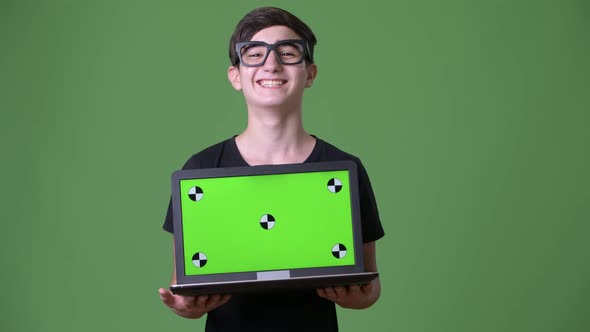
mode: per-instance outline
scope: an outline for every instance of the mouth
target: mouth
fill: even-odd
[[[263,79],[256,82],[263,87],[272,88],[279,87],[283,85],[288,81],[284,80],[270,80]]]

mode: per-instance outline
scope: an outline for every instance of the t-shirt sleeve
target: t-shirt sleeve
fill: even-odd
[[[363,242],[366,243],[372,242],[378,240],[385,235],[380,219],[376,200],[367,171],[360,160],[357,160],[358,167],[359,187],[362,232]]]

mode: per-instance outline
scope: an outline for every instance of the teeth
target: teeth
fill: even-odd
[[[285,83],[284,81],[274,80],[261,80],[260,83],[262,86],[267,87],[275,87],[283,85]]]

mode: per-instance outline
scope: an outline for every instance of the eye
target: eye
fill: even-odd
[[[301,56],[302,52],[298,46],[297,45],[289,44],[283,44],[278,47],[278,52],[281,58],[285,58],[287,59],[294,58],[298,58]]]
[[[259,53],[248,53],[246,56],[250,58],[255,58],[263,56],[263,54]]]
[[[242,49],[242,56],[245,57],[254,59],[264,57],[267,48],[256,45],[251,45],[253,46],[247,46]]]

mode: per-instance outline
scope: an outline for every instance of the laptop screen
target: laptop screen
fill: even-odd
[[[312,270],[332,273],[336,271],[362,270],[362,259],[356,171],[356,165],[350,161],[317,163],[176,171],[173,175],[173,195],[175,231],[175,237],[177,264],[177,276],[180,281],[224,281],[227,274],[237,274],[247,278],[252,272],[269,271],[296,270],[298,275],[305,275]],[[234,276],[230,280],[241,279]]]
[[[296,269],[300,268],[354,265],[354,251],[345,250],[353,247],[352,217],[348,171],[326,171],[283,174],[240,176],[180,180],[183,229],[185,275],[192,275]]]

